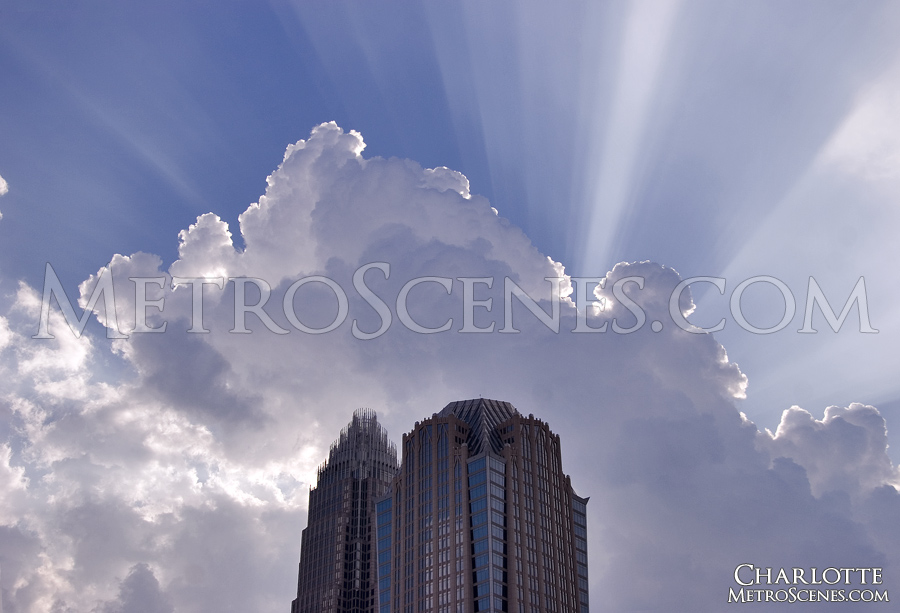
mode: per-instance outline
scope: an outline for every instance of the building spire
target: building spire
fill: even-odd
[[[297,597],[292,603],[291,613],[371,613],[374,607],[375,577],[374,563],[371,559],[375,546],[371,522],[374,515],[374,498],[384,494],[398,469],[396,446],[390,441],[386,430],[377,420],[377,413],[370,409],[358,409],[330,447],[327,460],[318,468],[316,486],[310,489],[307,528],[302,532]]]

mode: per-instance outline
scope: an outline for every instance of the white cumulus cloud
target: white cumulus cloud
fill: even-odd
[[[268,178],[266,193],[239,218],[244,250],[236,249],[228,224],[211,212],[180,233],[179,258],[167,268],[156,255],[138,253],[110,258],[119,327],[128,334],[135,325],[135,277],[151,277],[143,304],[147,327],[167,327],[165,333],[138,333],[110,342],[91,331],[75,340],[55,310],[50,323],[56,340],[32,340],[40,309],[40,293],[24,286],[0,323],[0,478],[7,515],[0,515],[0,551],[4,552],[2,582],[4,605],[11,610],[130,610],[138,600],[152,611],[279,610],[292,600],[308,487],[330,444],[357,406],[376,408],[394,439],[451,400],[481,396],[504,399],[548,422],[562,440],[564,464],[578,493],[588,497],[592,607],[596,611],[720,611],[736,565],[749,561],[761,566],[881,565],[887,578],[900,572],[897,473],[887,457],[884,420],[874,407],[829,408],[821,420],[800,408],[789,409],[776,433],[760,432],[733,404],[748,391],[746,378],[712,335],[687,333],[671,323],[668,298],[681,279],[675,270],[650,262],[617,264],[592,298],[604,301],[604,310],[579,315],[572,300],[559,302],[559,331],[551,330],[514,297],[511,313],[504,312],[505,278],[526,290],[550,318],[552,277],[563,277],[562,264],[552,261],[469,187],[464,175],[448,169],[424,169],[410,160],[365,158],[363,138],[332,123],[316,126],[309,138],[287,148],[283,163]],[[401,317],[397,299],[407,282],[420,277],[449,280],[450,291],[435,281],[412,287],[405,304],[415,324],[435,329],[452,320],[446,333],[416,334]],[[192,287],[170,289],[172,276],[205,278],[203,323],[193,320]],[[269,293],[264,322],[252,313],[235,321],[235,287],[247,285],[247,305]],[[325,335],[300,332],[288,312],[308,328],[326,328],[338,314],[335,286],[347,295],[347,318]],[[358,269],[371,263],[363,281],[389,312],[379,314],[353,281]],[[81,285],[80,306],[86,305],[100,274]],[[284,298],[294,280],[316,277],[298,289],[286,310]],[[685,314],[694,307],[688,289],[677,306]],[[466,300],[484,301],[466,322]],[[571,333],[577,325],[608,329],[602,333]],[[463,325],[495,330],[489,333],[459,333]],[[111,324],[100,300],[96,309],[102,323]],[[210,282],[219,276],[233,279],[221,287]],[[559,293],[569,295],[569,279],[563,278]],[[638,328],[637,304],[646,321]]]
[[[8,193],[8,184],[6,180],[0,175],[0,197],[1,197]],[[0,219],[2,219],[2,212],[0,212]]]

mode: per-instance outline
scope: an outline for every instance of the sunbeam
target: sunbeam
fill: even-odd
[[[581,252],[579,265],[586,270],[600,270],[610,265],[621,243],[621,225],[635,197],[635,170],[640,163],[648,117],[658,80],[665,61],[668,40],[677,17],[680,4],[677,0],[660,2],[643,1],[632,3],[624,25],[625,30],[613,88],[613,101],[606,123],[592,141],[598,148],[587,155],[584,173],[588,197],[585,222],[583,226],[584,235],[580,238]]]

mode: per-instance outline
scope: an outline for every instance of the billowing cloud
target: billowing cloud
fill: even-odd
[[[498,220],[484,198],[469,195],[467,179],[459,173],[445,168],[423,169],[410,160],[363,158],[365,145],[360,135],[353,131],[346,133],[333,122],[314,127],[311,137],[288,147],[282,165],[267,178],[267,192],[238,218],[245,249],[239,253],[234,249],[227,225],[212,214],[202,216],[187,232],[181,232],[180,259],[171,266],[171,275],[200,276],[223,270],[226,276],[250,275],[263,276],[271,285],[302,272],[323,271],[333,258],[348,264],[360,263],[367,249],[406,231],[408,239],[423,243],[437,241],[448,247],[467,248],[477,243],[491,260],[513,262],[530,290],[546,276],[558,274],[553,262],[542,256],[520,230]]]
[[[0,197],[1,197],[8,193],[8,184],[6,180],[0,175]],[[0,219],[2,219],[2,212],[0,212]]]
[[[210,212],[180,234],[179,259],[166,268],[154,254],[118,255],[82,285],[78,302],[84,308],[109,274],[121,337],[109,341],[94,323],[77,339],[54,308],[48,324],[56,339],[34,340],[42,295],[23,285],[0,323],[0,408],[5,440],[0,447],[0,552],[15,551],[14,560],[1,559],[4,610],[143,610],[153,611],[276,610],[291,601],[308,486],[329,445],[357,406],[375,407],[394,438],[451,400],[481,396],[501,398],[544,419],[562,437],[564,461],[578,493],[588,496],[594,610],[721,611],[736,566],[883,566],[887,587],[898,585],[897,472],[886,455],[885,422],[873,406],[829,407],[821,421],[799,407],[787,410],[777,433],[762,432],[733,405],[748,392],[747,379],[712,335],[689,333],[673,323],[672,309],[684,316],[693,308],[690,290],[670,301],[681,279],[675,270],[649,262],[617,264],[603,279],[575,281],[470,189],[464,176],[447,168],[424,169],[410,160],[365,158],[362,136],[331,123],[316,127],[309,138],[289,147],[264,194],[239,217],[243,248],[237,248],[227,223]],[[236,307],[265,299],[265,310],[242,315]],[[94,306],[101,324],[113,324],[100,297]],[[537,301],[505,296],[512,283]],[[603,308],[575,308],[584,294]],[[163,332],[131,332],[140,321]],[[203,292],[203,322],[194,301]],[[558,298],[558,328],[551,317]]]
[[[785,411],[774,435],[768,432],[761,436],[763,447],[774,457],[790,457],[805,468],[813,493],[820,496],[834,491],[855,497],[886,484],[900,487],[900,474],[886,457],[887,433],[885,421],[874,407],[854,403],[849,408],[827,407],[823,420],[817,420],[808,412],[798,407],[792,407]]]

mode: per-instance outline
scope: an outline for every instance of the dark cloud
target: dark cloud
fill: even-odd
[[[178,408],[189,415],[203,414],[200,420],[223,424],[231,427],[252,428],[260,427],[267,419],[260,397],[249,391],[240,390],[233,383],[235,376],[228,361],[212,347],[193,335],[177,333],[152,336],[135,336],[131,344],[143,372],[141,391],[153,396],[166,405]]]
[[[97,609],[97,613],[172,613],[176,610],[169,599],[160,589],[159,583],[150,567],[144,563],[140,563],[133,566],[119,587],[119,595],[116,601],[108,603]]]

